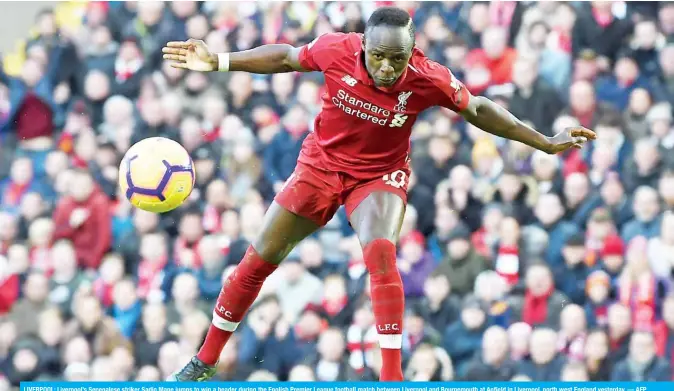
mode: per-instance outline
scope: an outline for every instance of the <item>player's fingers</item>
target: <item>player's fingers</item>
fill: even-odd
[[[188,69],[188,67],[186,63],[171,63],[170,66],[174,68],[181,69]]]
[[[572,141],[574,145],[581,145],[587,142],[588,141],[586,137],[580,136],[576,136],[578,137],[572,137]]]
[[[578,127],[571,130],[571,136],[574,137],[584,137],[591,140],[596,139],[596,133],[586,128],[582,127]]]
[[[180,48],[187,49],[191,44],[190,42],[176,41],[171,41],[166,44],[167,47]]]
[[[167,54],[186,55],[188,51],[187,49],[175,48],[164,47],[162,50],[163,53]]]
[[[586,135],[584,136],[589,138],[587,139],[594,140],[598,137],[597,136],[596,132],[593,131],[589,129],[585,129],[586,131]]]
[[[596,134],[595,132],[591,130],[586,128],[582,128],[580,133],[581,136],[586,138],[589,140],[596,139]]]
[[[176,61],[180,62],[184,62],[186,61],[186,57],[181,55],[177,55],[165,54],[163,55],[163,59],[168,60]]]

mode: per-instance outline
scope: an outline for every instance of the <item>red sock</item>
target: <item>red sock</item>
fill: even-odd
[[[219,295],[213,314],[213,319],[203,344],[197,356],[201,361],[209,365],[216,365],[222,350],[232,334],[236,329],[246,313],[257,297],[265,279],[277,269],[277,265],[270,264],[263,260],[251,245],[242,260],[226,281]]]
[[[401,350],[402,346],[402,332],[405,301],[401,278],[396,265],[396,246],[391,242],[384,239],[377,239],[367,245],[364,249],[364,259],[370,274],[371,294],[373,309],[382,355],[382,367],[379,381],[403,381]]]

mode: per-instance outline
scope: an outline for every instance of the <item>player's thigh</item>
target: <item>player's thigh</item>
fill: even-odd
[[[317,223],[307,218],[300,216],[289,211],[275,201],[274,200],[265,215],[261,231],[253,245],[258,254],[266,261],[271,263],[278,264],[282,262],[297,244],[320,228]]]
[[[351,213],[349,220],[360,241],[362,246],[364,246],[377,239],[387,239],[396,244],[399,235],[402,221],[405,211],[405,201],[396,192],[379,191],[372,192],[365,197]]]
[[[339,206],[339,195],[336,191],[339,187],[338,177],[334,174],[314,169],[299,162],[294,172],[286,182],[283,188],[276,196],[265,217],[262,231],[253,246],[262,257],[269,262],[280,263],[296,245],[306,237],[325,225],[334,215]]]
[[[369,189],[363,189],[363,194],[355,194],[347,205],[347,212],[349,216],[349,220],[363,247],[377,239],[387,239],[396,244],[398,239],[406,207],[406,196],[399,191],[383,188],[374,187]]]

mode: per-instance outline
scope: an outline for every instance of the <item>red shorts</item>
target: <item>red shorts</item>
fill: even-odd
[[[408,165],[387,175],[364,179],[357,179],[345,173],[324,171],[300,162],[298,162],[294,172],[287,180],[282,190],[276,195],[275,200],[278,204],[294,214],[310,219],[322,227],[330,221],[340,206],[345,205],[347,214],[349,218],[355,208],[369,195],[374,192],[388,192],[396,194],[406,203],[410,171]]]

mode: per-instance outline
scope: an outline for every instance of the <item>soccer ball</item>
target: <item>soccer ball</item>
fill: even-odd
[[[181,205],[193,190],[195,179],[195,172],[193,163],[187,151],[178,143],[170,139],[159,137],[154,137],[142,140],[132,146],[125,155],[121,163],[119,173],[119,184],[120,188],[132,205],[143,210],[156,213],[162,213],[170,211]]]

